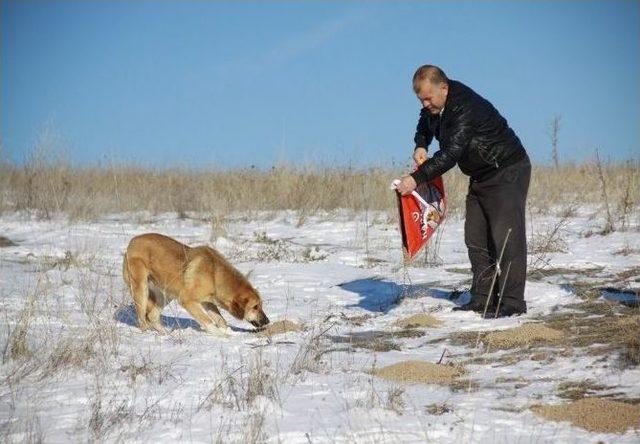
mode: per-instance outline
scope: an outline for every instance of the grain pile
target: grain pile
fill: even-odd
[[[604,433],[623,433],[629,429],[640,429],[640,407],[626,403],[597,398],[584,398],[567,404],[557,405],[537,406],[530,408],[533,412],[551,421],[568,421],[574,425],[585,429],[591,432]]]
[[[456,367],[422,361],[403,361],[401,362],[374,370],[372,373],[376,376],[391,380],[396,382],[407,383],[436,384],[448,384],[453,382],[456,378],[464,373],[462,369]]]
[[[264,328],[258,331],[257,334],[260,336],[272,336],[284,333],[301,331],[302,330],[301,326],[293,322],[286,320],[278,321],[269,324]]]
[[[527,324],[514,328],[500,331],[496,331],[489,333],[483,338],[483,342],[490,348],[495,349],[506,349],[529,345],[537,343],[556,342],[564,337],[564,333],[558,330],[552,329],[541,324]]]
[[[413,328],[428,327],[436,327],[442,324],[442,322],[433,316],[429,314],[423,313],[419,313],[406,318],[400,319],[393,323],[393,326],[395,326],[407,329]]]

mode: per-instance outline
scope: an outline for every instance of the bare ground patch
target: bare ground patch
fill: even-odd
[[[625,403],[598,398],[583,398],[566,404],[533,406],[531,410],[538,415],[548,420],[561,422],[568,421],[574,425],[595,433],[623,433],[629,429],[640,429],[640,407]]]
[[[582,268],[556,267],[550,267],[532,268],[527,275],[527,279],[533,281],[544,281],[546,278],[556,276],[570,276],[574,277],[578,276],[585,277],[598,277],[605,267],[600,266],[592,266],[594,267]]]
[[[0,236],[0,247],[10,247],[17,246],[17,244],[10,239],[4,236]]]
[[[424,336],[425,333],[419,330],[409,329],[394,331],[373,330],[356,332],[340,335],[331,335],[326,337],[335,343],[347,344],[352,348],[361,348],[381,352],[396,350],[400,350],[400,344],[395,340],[407,338],[418,338]]]
[[[622,369],[640,366],[640,315],[637,309],[614,303],[592,300],[564,307],[569,311],[556,312],[537,318],[538,323],[524,325],[515,329],[480,332],[476,331],[455,333],[443,340],[449,340],[455,345],[463,345],[474,348],[476,344],[481,342],[485,344],[488,352],[503,350],[508,351],[496,357],[485,353],[465,362],[469,364],[483,364],[494,362],[509,365],[525,359],[550,362],[559,357],[574,355],[577,351],[592,356],[600,356],[602,360],[613,359],[615,364]],[[444,338],[439,338],[437,342],[441,342]]]
[[[617,388],[599,384],[595,381],[591,379],[584,379],[586,380],[568,381],[560,382],[556,388],[556,394],[563,399],[574,400],[578,400],[587,397],[591,397],[597,395],[602,398],[602,392],[611,390]],[[619,395],[624,393],[613,393],[605,397],[608,398]]]

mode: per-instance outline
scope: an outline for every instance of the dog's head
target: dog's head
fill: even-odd
[[[239,293],[231,305],[231,312],[236,318],[244,320],[256,327],[262,327],[266,325],[270,322],[262,308],[262,301],[257,291],[250,286],[245,286],[239,290]]]

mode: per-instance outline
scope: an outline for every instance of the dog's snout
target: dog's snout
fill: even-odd
[[[252,321],[251,322],[251,323],[253,326],[258,328],[263,327],[268,324],[270,322],[266,315],[264,315],[264,314],[260,316],[258,320]]]

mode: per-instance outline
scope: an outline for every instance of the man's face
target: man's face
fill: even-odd
[[[419,89],[416,94],[423,107],[427,109],[431,114],[436,115],[444,108],[448,92],[448,85],[445,83],[433,84],[428,80],[424,80],[419,85]]]

